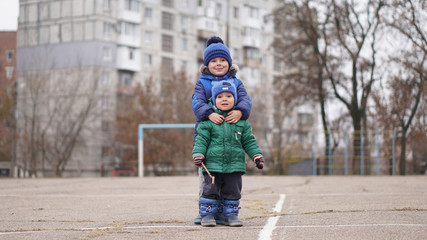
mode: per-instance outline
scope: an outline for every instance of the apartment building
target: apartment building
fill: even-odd
[[[274,68],[274,49],[270,48],[274,37],[272,21],[265,21],[265,17],[270,14],[275,4],[275,0],[205,0],[21,0],[18,33],[17,69],[18,73],[18,121],[20,133],[27,136],[31,133],[44,134],[53,134],[52,125],[61,121],[57,128],[63,129],[63,135],[70,125],[83,126],[78,138],[73,140],[60,138],[70,146],[75,145],[76,149],[70,158],[57,159],[53,150],[46,154],[36,149],[23,151],[27,143],[31,141],[30,137],[18,145],[19,159],[35,159],[37,154],[44,161],[35,163],[30,161],[20,163],[20,167],[29,169],[37,164],[37,172],[43,172],[40,166],[55,165],[60,172],[65,160],[66,166],[63,176],[94,176],[109,175],[120,163],[120,159],[111,154],[111,148],[114,144],[116,107],[120,97],[129,97],[131,90],[136,84],[149,78],[160,79],[171,73],[182,71],[186,72],[187,76],[196,81],[207,39],[214,35],[221,36],[230,49],[234,61],[240,68],[238,75],[244,83],[250,94],[261,91],[264,101],[271,102],[273,97],[267,93],[272,89],[273,76],[280,73]],[[66,120],[54,119],[52,112],[57,111],[59,99],[53,98],[59,93],[65,94],[68,99],[64,104],[73,105],[62,114]],[[34,81],[39,85],[48,86],[49,91],[36,92]],[[71,113],[79,116],[86,112],[90,112],[82,119],[67,117]],[[32,119],[41,122],[39,127],[31,129]],[[48,149],[55,149],[60,147],[50,142],[50,146],[42,146]],[[35,106],[39,106],[37,113],[31,111]],[[76,133],[74,129],[69,129],[69,135]],[[272,110],[267,108],[266,115],[270,114]]]
[[[13,139],[14,131],[13,126],[15,123],[14,114],[14,109],[15,107],[13,103],[16,97],[15,87],[16,73],[16,31],[0,31],[0,114],[2,118],[0,121],[0,177],[5,177],[11,174],[10,170],[13,156],[14,143]]]

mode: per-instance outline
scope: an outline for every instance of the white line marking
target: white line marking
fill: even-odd
[[[273,208],[273,211],[279,213],[282,211],[282,207],[285,199],[285,194],[281,194],[279,200],[276,204],[275,208]]]
[[[427,224],[396,224],[390,223],[392,224],[350,224],[330,225],[304,225],[284,226],[278,226],[275,228],[340,228],[359,227],[427,227]]]
[[[267,222],[263,229],[260,231],[258,239],[261,240],[270,240],[273,232],[280,217],[281,216],[276,216],[274,217],[270,217]],[[281,212],[282,208],[286,195],[284,194],[280,194],[280,197],[278,201],[273,209],[274,212],[279,213]]]

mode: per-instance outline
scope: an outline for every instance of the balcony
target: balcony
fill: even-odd
[[[242,45],[245,47],[247,47],[260,48],[260,38],[255,38],[251,36],[244,36],[242,40]]]
[[[137,47],[137,48],[141,46],[141,41],[139,35],[137,36],[130,35],[120,34],[117,41],[119,45],[124,45],[133,47]]]
[[[124,6],[120,6],[120,9],[119,7],[117,18],[120,20],[137,24],[140,24],[141,22],[141,15],[140,11],[132,11],[124,8]]]
[[[117,49],[117,58],[116,67],[120,70],[125,70],[134,72],[138,72],[141,71],[141,52],[139,48],[137,48],[133,49],[126,46],[119,46]]]
[[[201,17],[197,20],[197,23],[198,37],[206,38],[207,39],[211,37],[213,35],[219,30],[218,25],[219,25],[217,20],[211,18]]]

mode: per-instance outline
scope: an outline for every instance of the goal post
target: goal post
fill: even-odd
[[[190,124],[186,123],[181,123],[179,124],[139,124],[138,127],[138,177],[142,178],[144,175],[144,146],[143,142],[144,138],[144,129],[169,129],[176,128],[174,129],[187,128],[194,128],[195,124],[194,123]]]

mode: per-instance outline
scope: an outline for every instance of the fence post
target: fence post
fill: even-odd
[[[138,127],[138,165],[138,176],[142,178],[143,176],[144,178],[143,168],[144,170],[144,158],[143,141],[143,131],[144,129],[142,125],[140,124]]]
[[[377,149],[377,176],[381,175],[380,174],[380,148],[379,135],[380,134],[376,133],[376,139],[377,145],[376,143]]]
[[[345,175],[348,175],[348,146],[347,133],[346,131],[344,135],[345,139]]]
[[[363,139],[363,131],[361,131],[360,134],[360,141],[361,139],[360,144],[361,151],[360,162],[360,175],[363,176],[364,174],[364,153],[363,148],[364,144]]]
[[[393,130],[392,135],[392,174],[394,177],[395,173],[395,133]]]
[[[312,143],[313,147],[313,176],[316,176],[317,174],[317,161],[316,157],[317,159],[316,152],[317,147],[316,144],[316,135],[314,132],[313,137],[313,145]]]
[[[331,140],[331,133],[329,133],[328,136],[329,136],[328,139],[328,146],[329,150],[328,148],[329,162],[329,176],[333,175],[332,174],[332,155]]]

